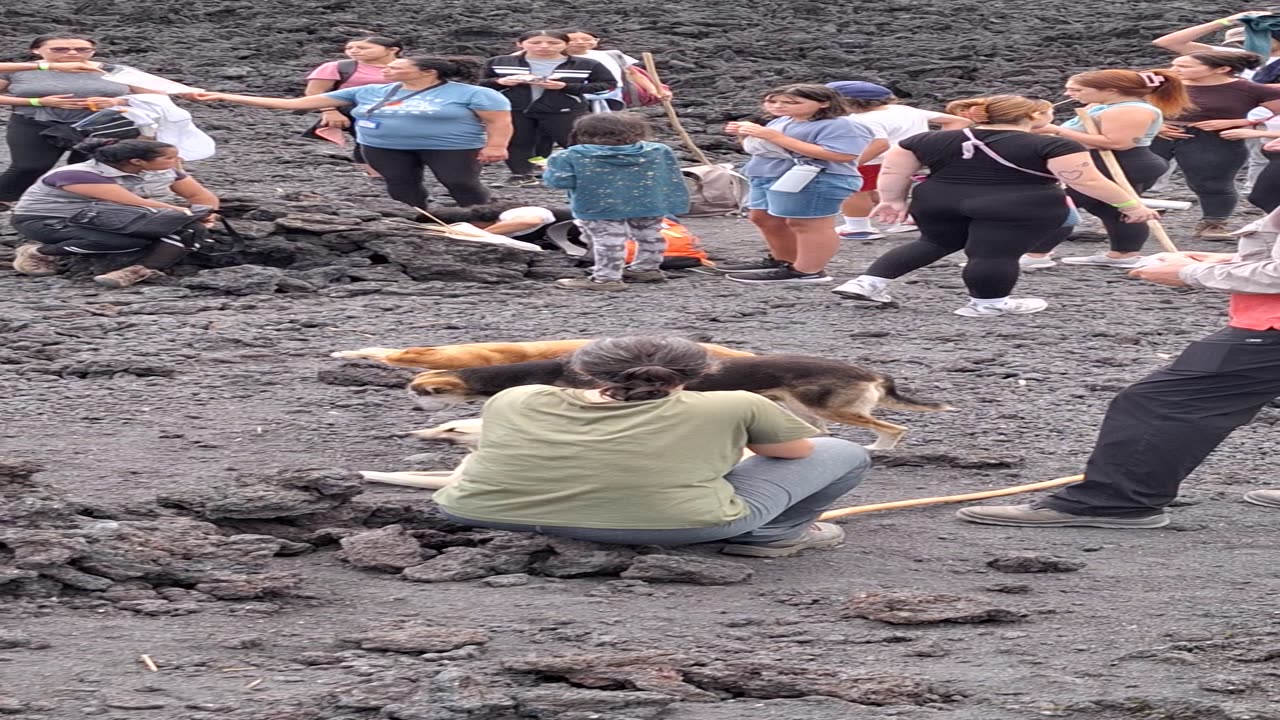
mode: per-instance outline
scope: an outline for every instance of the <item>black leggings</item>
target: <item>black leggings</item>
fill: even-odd
[[[891,279],[900,277],[963,249],[968,257],[962,276],[971,297],[979,299],[1003,298],[1011,294],[1019,275],[1018,259],[1037,241],[1064,223],[1068,214],[1064,193],[1055,185],[973,185],[926,180],[914,189],[910,212],[921,232],[921,238],[891,250],[875,260],[865,273],[871,276]]]
[[[480,180],[481,164],[478,158],[479,149],[451,150],[403,150],[382,148],[363,145],[364,157],[368,164],[384,178],[391,198],[417,208],[426,208],[429,197],[423,181],[424,169],[429,168],[438,182],[445,187],[459,207],[487,204],[491,196]]]
[[[188,253],[198,250],[209,235],[209,230],[200,223],[193,223],[170,236],[158,240],[69,225],[64,218],[24,215],[12,217],[11,224],[23,237],[43,244],[37,250],[39,254],[49,256],[126,253],[146,249],[150,250],[136,263],[158,270],[172,266]]]
[[[6,141],[10,155],[10,165],[0,176],[0,202],[14,202],[42,175],[55,167],[67,150],[50,144],[40,133],[51,125],[38,122],[26,116],[12,113],[9,117],[6,135]],[[84,162],[88,157],[79,153],[71,152],[68,163]]]
[[[1149,226],[1145,223],[1128,223],[1123,220],[1124,214],[1110,204],[1068,188],[1067,193],[1078,208],[1087,211],[1101,220],[1105,226],[1112,251],[1123,253],[1138,252],[1143,248],[1149,236]],[[1114,153],[1126,177],[1139,195],[1151,187],[1167,170],[1169,163],[1146,147],[1136,147]],[[1070,236],[1073,228],[1067,226],[1055,230],[1034,246],[1030,251],[1036,253],[1049,253]],[[1095,151],[1091,153],[1095,165],[1110,179],[1111,173],[1099,154]]]
[[[1226,221],[1235,209],[1238,199],[1236,176],[1248,160],[1248,148],[1244,142],[1222,139],[1218,133],[1186,128],[1185,132],[1191,134],[1190,138],[1171,140],[1157,137],[1150,149],[1162,158],[1176,160],[1188,187],[1199,198],[1203,219]]]
[[[1264,154],[1268,159],[1268,164],[1258,176],[1248,197],[1250,203],[1268,213],[1280,206],[1280,152],[1265,152]]]
[[[529,162],[529,158],[537,156],[540,136],[543,151],[551,147],[551,141],[565,148],[571,146],[570,137],[573,124],[585,112],[559,113],[526,113],[514,111],[512,115],[514,131],[508,146],[508,156],[507,165],[513,175],[532,175],[537,169]]]

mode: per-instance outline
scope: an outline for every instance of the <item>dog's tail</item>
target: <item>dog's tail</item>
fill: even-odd
[[[882,376],[879,383],[882,391],[882,397],[879,404],[883,406],[898,409],[927,412],[938,411],[945,411],[953,409],[950,405],[941,402],[920,400],[908,397],[899,393],[894,380],[887,376]]]

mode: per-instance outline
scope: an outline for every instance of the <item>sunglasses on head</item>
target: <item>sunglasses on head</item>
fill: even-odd
[[[90,47],[52,47],[46,49],[52,52],[59,53],[91,53],[95,52],[96,48]]]

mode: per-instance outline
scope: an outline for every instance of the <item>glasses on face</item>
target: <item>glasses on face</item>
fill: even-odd
[[[86,54],[95,52],[96,49],[92,47],[51,47],[46,49],[56,53],[69,54],[73,53],[78,54]]]

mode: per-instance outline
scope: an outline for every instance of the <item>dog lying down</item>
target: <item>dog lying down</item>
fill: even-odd
[[[804,356],[773,355],[723,359],[714,371],[689,384],[686,389],[696,391],[746,390],[760,394],[776,402],[803,419],[821,427],[828,421],[869,429],[878,437],[870,449],[885,450],[894,448],[909,428],[871,417],[876,406],[915,411],[939,411],[952,409],[943,403],[911,399],[899,393],[892,378],[862,367],[838,361]],[[471,400],[482,400],[510,387],[539,384],[567,387],[590,387],[589,382],[567,370],[566,364],[558,359],[449,370],[431,370],[418,374],[408,385],[409,392],[423,409],[434,410]]]
[[[590,338],[525,342],[479,343],[406,348],[400,349],[375,347],[331,353],[331,357],[345,359],[367,359],[379,361],[387,365],[420,369],[455,369],[553,359],[565,356],[590,342]],[[755,354],[709,343],[700,343],[714,357],[751,357]]]

